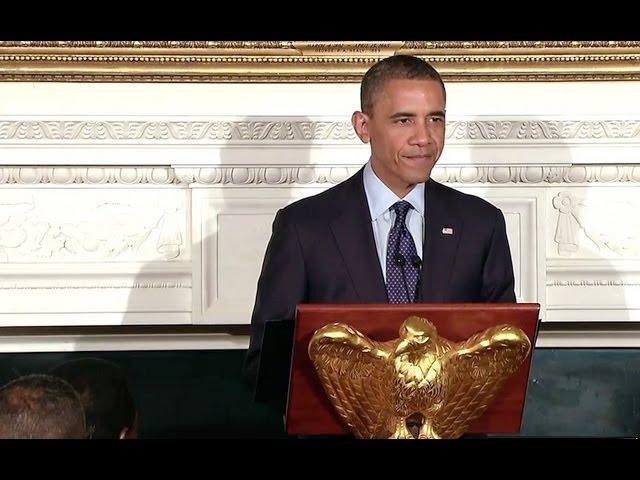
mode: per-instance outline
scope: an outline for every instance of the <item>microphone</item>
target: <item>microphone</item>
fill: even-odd
[[[398,253],[394,256],[394,262],[396,265],[401,267],[405,265],[406,261],[405,257],[402,254]]]
[[[422,262],[419,256],[417,255],[413,255],[411,259],[411,264],[416,268],[420,268],[422,264]]]

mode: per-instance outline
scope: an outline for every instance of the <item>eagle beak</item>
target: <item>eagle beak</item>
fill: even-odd
[[[405,353],[409,350],[411,346],[411,342],[406,339],[402,339],[398,344],[395,350],[395,354],[396,356],[401,355]]]

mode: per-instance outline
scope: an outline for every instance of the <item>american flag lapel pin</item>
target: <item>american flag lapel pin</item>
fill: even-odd
[[[445,235],[453,235],[453,232],[454,234],[453,228],[449,227],[443,227],[442,230],[442,234]]]

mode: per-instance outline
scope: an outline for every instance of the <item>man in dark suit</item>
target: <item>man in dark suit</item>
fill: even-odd
[[[265,323],[274,320],[293,321],[296,305],[305,303],[506,302],[515,302],[513,269],[502,211],[484,200],[452,189],[430,179],[432,169],[442,153],[445,136],[445,87],[434,67],[415,57],[398,55],[381,60],[365,74],[361,87],[361,112],[353,113],[352,122],[359,139],[371,145],[371,159],[358,173],[340,184],[318,195],[300,200],[277,212],[259,280],[251,328],[251,339],[245,369],[254,383],[259,369]]]

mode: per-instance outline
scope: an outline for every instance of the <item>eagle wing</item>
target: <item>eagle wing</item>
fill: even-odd
[[[324,389],[342,420],[358,438],[371,438],[384,436],[384,430],[393,411],[391,403],[393,380],[393,367],[389,360],[390,352],[395,342],[380,342],[372,341],[360,332],[346,325],[333,323],[320,329],[313,336],[308,348],[309,355],[319,376]]]
[[[506,379],[518,369],[530,351],[531,344],[525,333],[518,328],[510,325],[501,325],[486,330],[471,337],[466,341],[457,344],[443,356],[443,366],[447,373],[448,390],[447,399],[434,418],[434,429],[443,438],[456,438],[462,435],[473,421],[480,417],[492,400]]]

